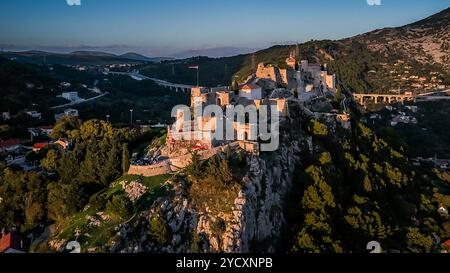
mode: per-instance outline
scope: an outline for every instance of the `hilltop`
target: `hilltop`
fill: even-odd
[[[195,74],[186,67],[192,64],[199,64],[201,68],[200,78],[202,84],[211,86],[220,85],[232,85],[230,78],[242,82],[256,70],[256,65],[261,62],[274,64],[282,67],[285,60],[293,50],[297,51],[298,59],[305,59],[317,63],[328,63],[332,73],[336,73],[341,83],[348,89],[355,92],[374,92],[383,93],[398,92],[399,88],[404,91],[418,91],[440,89],[445,86],[450,86],[450,68],[448,64],[450,57],[450,29],[449,18],[450,8],[425,19],[402,27],[381,29],[353,37],[334,41],[329,40],[311,41],[297,45],[279,45],[250,54],[241,55],[224,58],[212,58],[200,57],[164,62],[143,70],[148,76],[159,77],[175,82],[195,84]]]
[[[377,30],[345,40],[347,43],[355,41],[365,44],[369,50],[381,54],[394,55],[398,55],[405,59],[411,59],[423,65],[433,65],[437,64],[445,67],[447,71],[450,69],[450,14],[450,7],[448,9],[420,21],[400,27]]]
[[[1,55],[6,58],[15,60],[18,62],[32,64],[44,64],[42,63],[50,64],[73,65],[102,65],[126,63],[133,64],[142,64],[148,62],[158,62],[162,60],[169,59],[167,58],[158,57],[152,58],[134,53],[128,53],[121,55],[117,55],[105,52],[91,51],[77,51],[66,54],[60,53],[55,53],[32,50],[34,51],[12,52],[5,52]]]
[[[123,59],[139,61],[150,62],[159,62],[165,60],[170,60],[173,58],[165,57],[149,57],[133,52],[129,52],[118,56]]]

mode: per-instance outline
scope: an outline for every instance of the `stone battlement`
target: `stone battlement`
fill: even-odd
[[[160,175],[167,174],[178,171],[185,168],[191,164],[192,154],[187,154],[182,156],[171,158],[149,166],[141,166],[131,165],[128,174],[133,175],[140,175],[146,177],[150,177]],[[201,151],[197,152],[201,160],[206,160],[224,151],[227,146],[233,147],[237,144],[229,144],[231,145],[223,146],[219,147]]]

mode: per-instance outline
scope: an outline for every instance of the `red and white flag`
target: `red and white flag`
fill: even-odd
[[[199,70],[199,66],[197,65],[195,66],[191,66],[188,68],[193,69]]]

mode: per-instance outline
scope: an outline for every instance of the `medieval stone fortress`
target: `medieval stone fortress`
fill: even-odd
[[[152,155],[154,164],[147,166],[131,166],[129,173],[147,176],[159,175],[179,170],[190,164],[192,152],[196,152],[202,159],[206,159],[228,148],[237,148],[242,149],[256,156],[264,149],[261,145],[261,123],[264,122],[264,128],[269,126],[271,141],[277,141],[279,122],[289,116],[289,104],[294,103],[298,104],[313,117],[320,118],[332,119],[338,122],[345,128],[350,129],[350,118],[343,107],[340,115],[338,110],[333,112],[314,109],[337,98],[336,75],[330,75],[326,64],[312,64],[306,60],[298,61],[294,50],[286,60],[286,68],[280,68],[274,65],[261,63],[257,65],[256,73],[248,77],[244,83],[240,85],[238,90],[233,90],[229,87],[217,87],[213,88],[195,87],[191,88],[191,107],[183,110],[175,110],[176,122],[169,127],[165,145]],[[221,137],[216,131],[225,132],[227,125],[224,121],[228,121],[232,130],[232,138]],[[258,115],[266,109],[267,114],[263,119],[259,116],[255,119],[250,118],[253,108]],[[212,113],[204,114],[201,109],[212,107],[217,110]],[[244,108],[244,116],[240,119],[235,107]],[[235,113],[230,116],[223,113],[231,107]],[[196,107],[200,109],[201,115],[192,117]]]

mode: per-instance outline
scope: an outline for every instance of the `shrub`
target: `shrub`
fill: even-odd
[[[149,222],[149,229],[148,233],[152,240],[156,242],[161,246],[162,246],[168,243],[170,239],[168,228],[166,224],[160,215],[156,215],[158,216],[151,217],[151,218]]]
[[[310,132],[315,136],[321,136],[323,137],[328,135],[328,130],[326,125],[321,123],[318,121],[313,119],[310,123]]]
[[[132,213],[133,207],[131,202],[127,196],[123,195],[116,195],[114,196],[113,196],[112,200],[107,203],[106,208],[107,211],[118,216],[122,218],[124,218],[128,216]]]

